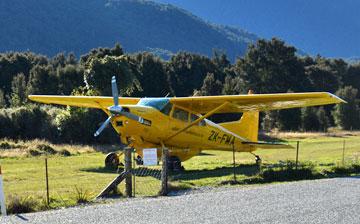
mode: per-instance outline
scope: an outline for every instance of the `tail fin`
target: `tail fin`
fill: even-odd
[[[259,116],[259,112],[257,111],[253,111],[249,112],[244,112],[240,120],[232,122],[230,122],[220,123],[221,126],[238,135],[247,139],[252,142],[257,142],[258,140],[258,136]]]
[[[232,132],[238,135],[247,139],[251,142],[258,142],[259,111],[251,111],[249,112],[244,112],[240,120],[238,121],[222,123],[218,124],[220,125]],[[248,94],[250,95],[253,94],[253,90],[249,90]]]

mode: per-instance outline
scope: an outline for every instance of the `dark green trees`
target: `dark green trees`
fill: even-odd
[[[337,95],[346,101],[348,102],[344,104],[337,104],[333,113],[335,121],[336,124],[342,128],[346,130],[359,129],[360,127],[360,116],[359,99],[355,97],[358,95],[358,90],[350,86],[346,86],[346,87],[339,89],[336,93]]]
[[[14,77],[11,83],[11,89],[12,91],[10,97],[10,106],[13,107],[18,107],[22,105],[27,101],[26,81],[25,77],[23,73],[20,73]]]
[[[106,117],[100,110],[52,107],[34,107],[32,102],[27,102],[27,94],[94,95],[111,95],[110,81],[112,76],[116,75],[121,95],[125,96],[148,97],[174,96],[209,95],[227,95],[246,94],[250,88],[256,93],[319,91],[335,92],[349,103],[333,106],[317,107],[266,112],[262,117],[262,126],[264,130],[277,129],[282,130],[325,131],[332,126],[338,126],[344,129],[360,129],[359,101],[360,75],[360,64],[348,64],[342,59],[330,59],[319,56],[313,57],[299,57],[294,47],[286,45],[283,41],[274,38],[270,40],[260,40],[249,48],[246,54],[233,64],[222,51],[216,50],[212,58],[188,52],[179,52],[166,61],[148,52],[133,54],[126,54],[118,43],[112,48],[101,48],[93,49],[79,60],[72,54],[65,55],[62,53],[50,58],[28,52],[0,54],[0,137],[19,138],[39,138],[28,127],[37,123],[37,132],[54,141],[93,142],[111,142],[119,140],[110,127],[100,138],[94,139],[92,134]],[[238,119],[239,115],[228,115],[211,116],[214,121],[220,122]],[[29,121],[21,121],[21,115]]]

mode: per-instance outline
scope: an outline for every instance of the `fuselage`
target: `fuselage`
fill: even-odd
[[[171,105],[165,98],[158,99],[154,101],[154,98],[150,99],[144,98],[144,102],[140,101],[137,105],[121,105],[131,113],[143,118],[146,122],[140,123],[123,116],[117,116],[112,121],[112,125],[120,136],[123,143],[127,144],[136,149],[137,153],[142,156],[142,148],[160,148],[161,144],[160,141],[163,140],[166,147],[170,149],[170,156],[176,156],[182,161],[186,160],[198,154],[203,150],[231,150],[248,152],[255,149],[250,146],[241,144],[245,139],[231,132],[220,125],[214,123],[209,120],[205,119],[170,139],[168,137],[178,132],[182,129],[201,116],[183,108]],[[160,149],[158,155],[161,156]]]

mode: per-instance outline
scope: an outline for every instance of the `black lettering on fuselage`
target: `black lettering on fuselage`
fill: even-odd
[[[208,138],[209,141],[218,142],[220,144],[226,144],[230,145],[234,144],[235,140],[235,136],[233,136],[226,134],[222,134],[213,130],[211,130],[211,132]]]
[[[212,141],[213,140],[213,136],[215,133],[215,131],[211,130],[211,133],[209,137],[208,138],[209,141]]]
[[[218,134],[220,134],[218,132],[214,132],[213,138],[214,139],[212,140],[216,142],[218,138]]]

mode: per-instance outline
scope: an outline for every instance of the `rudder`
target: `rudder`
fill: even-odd
[[[258,141],[258,137],[259,119],[259,111],[251,111],[249,112],[244,112],[240,120],[232,122],[230,122],[220,123],[221,126],[236,134],[249,140],[249,141],[256,142]]]

